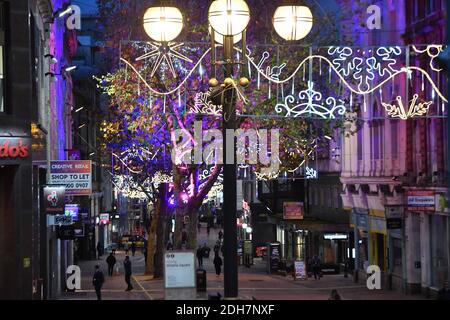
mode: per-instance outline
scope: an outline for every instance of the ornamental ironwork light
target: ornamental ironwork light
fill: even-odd
[[[273,19],[273,24],[275,29],[279,36],[283,38],[288,41],[297,41],[302,39],[307,36],[310,32],[313,26],[313,16],[311,11],[308,7],[304,6],[279,6],[275,12]]]
[[[246,28],[250,20],[250,11],[248,6],[244,0],[216,0],[211,5],[209,9],[208,19],[211,26],[216,32],[224,36],[234,36],[242,33]]]
[[[145,31],[149,37],[155,41],[162,43],[172,41],[179,36],[183,28],[183,18],[182,14],[178,8],[174,7],[151,7],[144,13],[144,27]]]

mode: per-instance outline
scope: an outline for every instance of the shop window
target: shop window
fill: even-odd
[[[393,256],[393,262],[392,260],[393,265],[392,268],[393,274],[400,275],[402,275],[402,243],[400,239],[393,238],[393,253],[392,251]]]

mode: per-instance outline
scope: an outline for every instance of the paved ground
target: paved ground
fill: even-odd
[[[424,299],[423,296],[416,296],[406,295],[393,291],[378,290],[370,291],[364,285],[354,283],[351,277],[346,278],[342,275],[326,275],[320,280],[311,279],[294,281],[291,276],[267,275],[265,262],[259,259],[254,259],[255,264],[249,268],[239,266],[239,298],[246,300],[327,300],[332,289],[337,289],[344,300],[413,300]],[[164,299],[164,284],[162,279],[153,280],[143,275],[144,271],[144,257],[140,251],[136,251],[136,256],[131,258],[133,269],[133,282],[134,290],[130,292],[125,292],[126,285],[123,274],[123,268],[124,252],[118,251],[115,256],[118,262],[120,275],[107,276],[106,254],[101,260],[80,262],[82,273],[82,290],[74,293],[64,293],[60,299],[95,300],[96,296],[91,283],[95,264],[100,264],[106,276],[106,281],[103,288],[103,300],[157,300]],[[204,259],[204,267],[207,272],[207,293],[198,294],[197,299],[207,299],[209,295],[219,293],[223,294],[223,273],[220,277],[216,276],[212,262],[213,254],[208,259]],[[206,228],[202,228],[199,237],[199,244],[207,243],[209,247],[213,248],[217,235],[218,230],[211,229],[210,236],[206,235]]]

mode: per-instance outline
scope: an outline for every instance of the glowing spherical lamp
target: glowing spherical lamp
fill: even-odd
[[[214,31],[214,40],[218,43],[222,45],[223,45],[223,35],[219,34],[218,32]],[[242,33],[239,34],[234,36],[233,37],[233,42],[234,44],[239,43],[242,39]],[[213,30],[212,31],[211,25],[209,28],[210,35]]]
[[[216,32],[224,36],[235,36],[243,32],[246,28],[250,20],[250,11],[248,6],[244,0],[215,0],[209,8],[208,19],[211,26]]]
[[[175,7],[151,7],[144,13],[144,27],[145,31],[150,38],[155,41],[160,42],[166,42],[173,41],[181,32],[183,28],[183,17],[179,9]]]
[[[279,6],[275,12],[273,20],[274,27],[279,36],[283,38],[288,41],[296,41],[302,39],[307,36],[310,32],[313,26],[313,16],[311,11],[308,7],[304,6]]]

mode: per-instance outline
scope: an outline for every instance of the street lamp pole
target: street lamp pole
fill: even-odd
[[[223,209],[224,215],[224,290],[225,298],[236,298],[238,294],[237,253],[237,213],[236,200],[237,196],[236,179],[236,169],[235,138],[234,134],[236,127],[236,113],[234,93],[234,88],[229,88],[225,87],[223,114],[223,139],[224,183],[223,195],[224,201]],[[225,61],[224,75],[225,79],[233,77],[233,36],[224,36],[224,63]],[[226,134],[232,129],[233,135]]]

